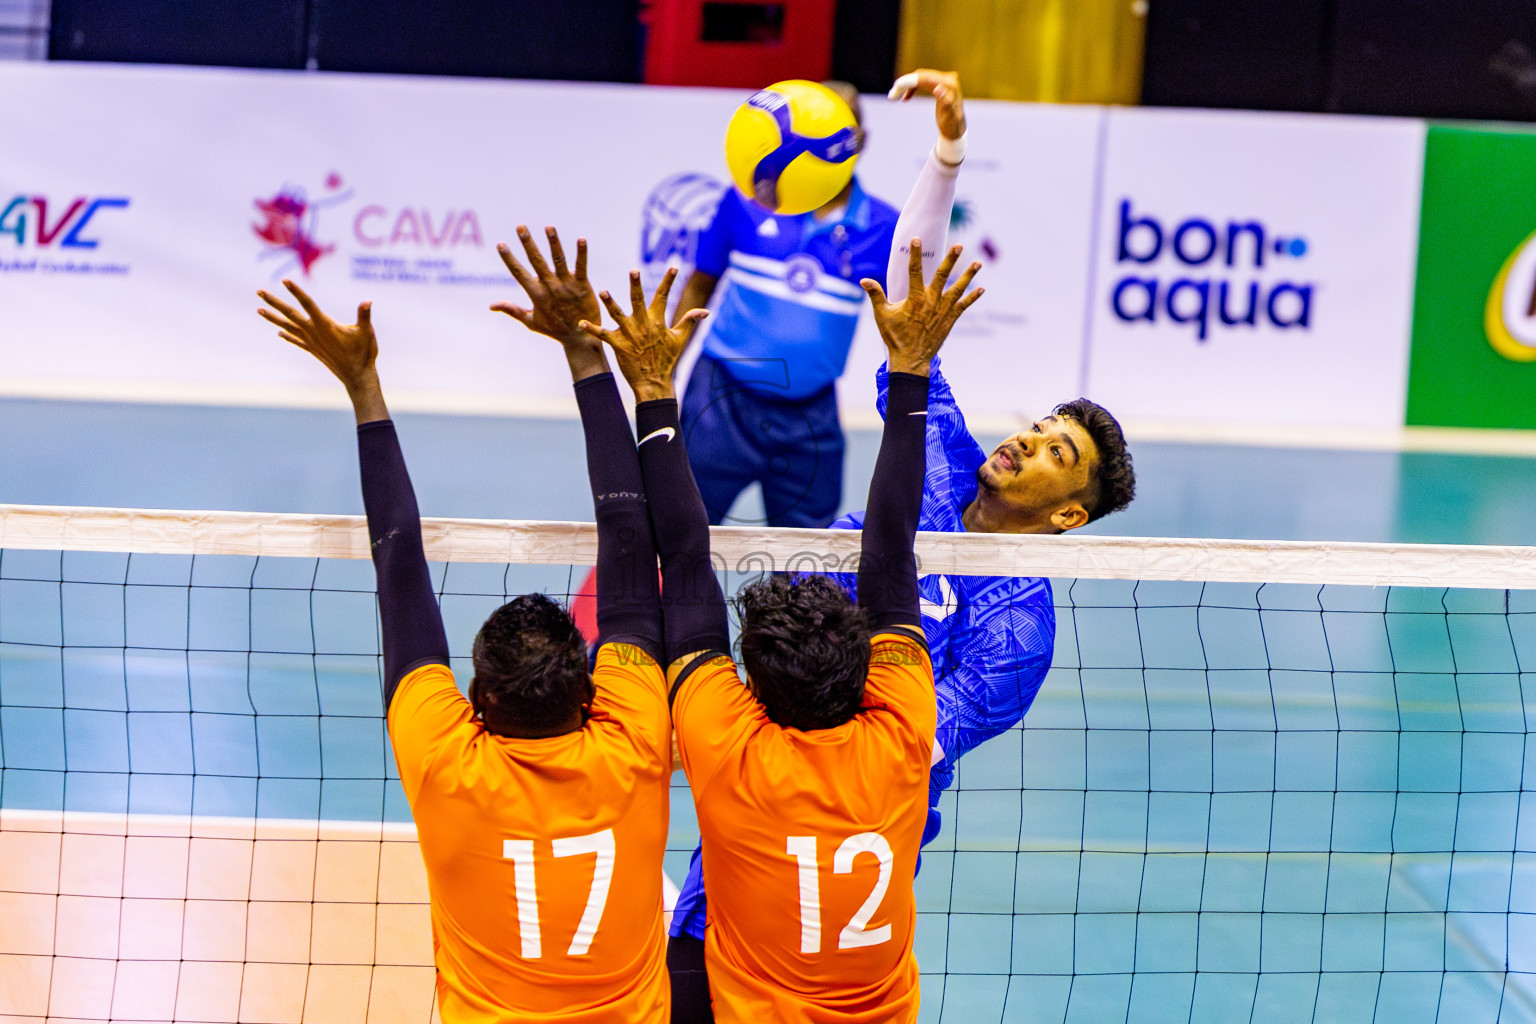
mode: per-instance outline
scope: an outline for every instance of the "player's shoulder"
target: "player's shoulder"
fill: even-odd
[[[872,670],[881,667],[912,671],[920,674],[933,672],[927,636],[923,626],[886,626],[871,637],[870,665]]]
[[[602,643],[597,652],[593,671],[614,672],[648,677],[665,673],[654,656],[642,648],[633,644],[621,641]]]
[[[437,661],[429,661],[409,668],[401,677],[394,691],[391,707],[401,704],[402,698],[419,699],[435,691],[447,691],[460,696],[455,680],[455,675],[449,666]]]
[[[670,701],[675,709],[683,700],[685,695],[690,696],[702,690],[717,686],[721,683],[740,685],[740,677],[736,663],[727,652],[718,650],[700,652],[689,660],[671,667],[666,674]]]

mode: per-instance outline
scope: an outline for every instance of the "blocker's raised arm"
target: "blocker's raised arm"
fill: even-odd
[[[677,270],[670,269],[647,305],[638,270],[630,273],[631,310],[627,315],[606,291],[600,296],[619,327],[607,333],[588,323],[587,333],[610,344],[620,367],[635,393],[639,454],[662,571],[662,604],[668,666],[706,651],[725,650],[728,646],[728,623],[724,598],[710,558],[707,514],[687,458],[672,378],[676,364],[697,323],[709,314],[703,310],[692,310],[670,329],[665,320],[668,298]]]
[[[959,316],[982,295],[982,289],[965,292],[981,264],[973,263],[948,290],[944,287],[962,250],[958,245],[950,250],[927,286],[922,280],[921,239],[911,239],[908,264],[909,292],[903,301],[890,303],[877,282],[866,279],[862,283],[873,304],[875,320],[888,351],[889,393],[882,443],[871,483],[864,525],[858,579],[858,602],[870,612],[873,628],[921,625],[914,540],[922,499],[929,367]]]
[[[532,270],[525,269],[504,243],[497,247],[504,262],[529,297],[531,309],[503,302],[490,307],[517,319],[532,331],[560,341],[568,360],[584,434],[587,465],[598,532],[596,596],[599,643],[623,642],[635,645],[663,664],[663,643],[655,551],[634,438],[601,342],[581,329],[581,324],[599,321],[601,308],[586,276],[587,242],[578,238],[575,272],[570,272],[558,234],[553,227],[545,228],[551,256],[547,263],[526,226],[520,225],[517,231]]]
[[[371,321],[371,303],[360,304],[356,324],[344,325],[325,314],[303,289],[288,280],[283,281],[303,312],[264,290],[257,293],[269,306],[257,312],[279,329],[280,337],[312,354],[343,383],[352,402],[357,422],[362,488],[376,573],[384,652],[384,698],[386,711],[400,680],[411,671],[425,664],[449,664],[449,648],[423,548],[418,507],[399,442],[385,402],[376,369],[378,348]]]

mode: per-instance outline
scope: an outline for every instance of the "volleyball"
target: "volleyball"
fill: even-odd
[[[734,114],[726,130],[725,152],[732,179],[741,192],[775,213],[787,215],[803,214],[828,203],[847,185],[853,173],[861,138],[852,110],[844,100],[828,88],[812,81],[790,80],[771,85],[751,96]]]

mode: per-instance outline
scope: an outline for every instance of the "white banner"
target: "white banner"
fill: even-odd
[[[1397,428],[1403,425],[1424,146],[1422,121],[1199,111],[1116,110],[1110,113],[1100,202],[1088,381],[1092,396],[1131,422],[1273,425],[1279,434],[1354,427]]]
[[[314,360],[285,347],[256,315],[256,290],[293,276],[339,317],[372,298],[386,388],[402,409],[571,413],[568,374],[557,347],[487,308],[521,295],[494,252],[521,222],[591,239],[593,281],[622,295],[628,269],[643,263],[652,282],[669,260],[685,263],[726,179],[720,143],[740,91],[122,66],[0,64],[0,153],[0,393],[251,404],[341,404],[341,392]],[[977,429],[999,431],[1083,393],[1135,424],[1401,425],[1424,129],[1420,122],[974,102],[952,237],[985,263],[986,298],[959,324],[945,368]],[[930,101],[898,106],[870,96],[863,103],[871,142],[858,171],[868,191],[900,207],[935,136]],[[850,422],[872,422],[872,376],[884,350],[866,316],[840,392]]]

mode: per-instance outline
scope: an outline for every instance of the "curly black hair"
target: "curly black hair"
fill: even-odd
[[[1097,466],[1088,508],[1089,522],[1127,507],[1135,497],[1135,475],[1131,457],[1118,421],[1105,408],[1085,397],[1058,405],[1054,411],[1055,416],[1071,418],[1082,425],[1092,440],[1098,453]]]
[[[472,653],[475,675],[471,695],[476,709],[490,731],[501,734],[534,735],[555,733],[592,699],[594,692],[589,672],[586,642],[566,609],[545,595],[535,593],[518,596],[492,613],[475,638]]]
[[[869,667],[871,628],[867,613],[850,599],[841,586],[826,576],[771,575],[744,588],[735,600],[741,622],[739,652],[753,691],[771,720],[780,726],[805,730],[832,728],[850,720],[860,709]]]

